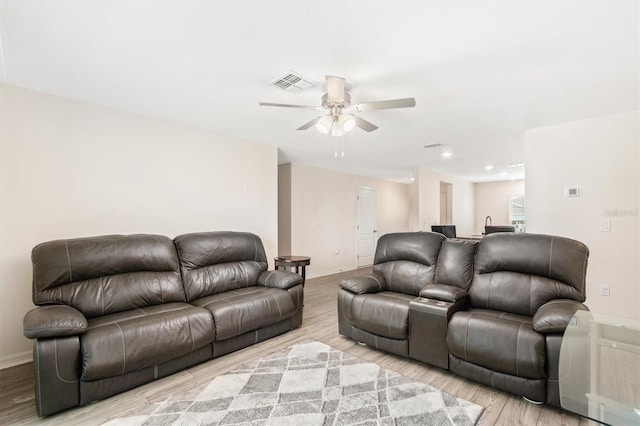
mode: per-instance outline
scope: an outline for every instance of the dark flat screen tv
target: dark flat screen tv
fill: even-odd
[[[456,229],[455,225],[432,225],[431,228],[432,232],[435,232],[440,233],[444,235],[448,238],[455,238],[456,236]]]

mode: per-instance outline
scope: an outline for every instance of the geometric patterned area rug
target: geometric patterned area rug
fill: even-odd
[[[131,412],[120,418],[104,423],[105,426],[218,425],[475,425],[484,407],[459,398],[454,397],[430,386],[413,380],[373,363],[359,359],[319,342],[308,341],[296,344],[282,351],[243,365],[226,374],[216,377],[210,381],[173,395],[161,402],[154,404],[143,413]]]

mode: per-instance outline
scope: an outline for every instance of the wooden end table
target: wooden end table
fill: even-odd
[[[310,264],[310,257],[302,256],[279,256],[274,258],[275,270],[282,268],[295,268],[295,273],[301,273],[303,280],[303,287],[306,279],[306,274],[305,267]]]

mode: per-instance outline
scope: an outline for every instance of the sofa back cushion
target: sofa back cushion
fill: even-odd
[[[260,274],[267,270],[268,265],[263,245],[259,237],[251,233],[224,231],[186,234],[176,237],[174,241],[179,255],[185,291],[188,302],[204,297],[228,291],[257,285],[257,281]]]
[[[157,235],[111,235],[104,236],[52,241],[39,244],[32,251],[33,275],[33,300],[36,305],[53,304],[65,304],[77,309],[89,318],[122,311],[170,302],[185,302],[185,297],[181,279],[177,254],[171,239]]]
[[[570,299],[582,302],[586,299],[585,288],[586,269],[589,251],[587,247],[580,242],[562,237],[535,234],[497,233],[484,237],[479,244],[476,255],[474,275],[470,291],[472,307],[497,310],[518,314],[532,316],[542,304],[554,299]]]
[[[438,255],[442,243],[446,238],[443,234],[428,232],[412,232],[408,233],[393,233],[382,236],[378,241],[374,261],[373,271],[383,275],[389,291],[397,292],[417,296],[422,288],[429,284],[433,283]]]
[[[474,267],[474,259],[478,243],[476,240],[446,239],[442,244],[438,257],[435,276],[435,283],[455,286],[467,290],[471,283],[473,277]]]

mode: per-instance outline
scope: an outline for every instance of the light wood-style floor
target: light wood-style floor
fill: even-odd
[[[357,271],[353,271],[307,280],[305,291],[305,307],[303,325],[297,329],[253,346],[205,363],[91,405],[72,409],[44,419],[38,418],[35,411],[32,364],[21,365],[0,371],[0,425],[24,425],[39,424],[62,425],[98,425],[135,407],[146,407],[178,391],[187,389],[228,371],[236,366],[304,340],[316,340],[398,372],[406,376],[431,385],[453,395],[470,400],[485,407],[479,425],[560,425],[583,426],[596,424],[582,417],[544,405],[534,405],[526,402],[521,398],[475,383],[444,370],[415,361],[388,354],[356,343],[339,335],[337,329],[337,293],[340,280],[350,276],[363,275],[371,271],[368,267]]]

